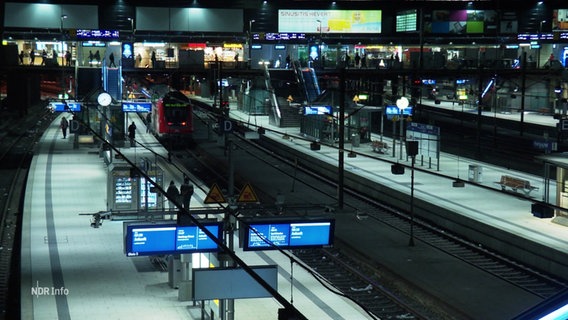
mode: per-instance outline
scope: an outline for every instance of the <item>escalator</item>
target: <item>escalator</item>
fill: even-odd
[[[307,104],[310,104],[318,98],[321,94],[321,92],[315,70],[312,68],[302,68],[298,61],[294,61],[293,65],[297,80],[299,84],[302,88],[304,93]]]

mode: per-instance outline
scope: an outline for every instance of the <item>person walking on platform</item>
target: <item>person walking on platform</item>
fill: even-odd
[[[65,139],[67,134],[67,130],[69,125],[68,120],[64,117],[63,116],[60,122],[60,127],[62,131],[63,137],[63,139]]]
[[[194,192],[194,188],[190,181],[189,177],[185,176],[184,179],[184,183],[181,185],[180,190],[182,201],[183,208],[187,210],[188,212],[190,209],[190,201],[192,196]]]
[[[176,207],[175,202],[179,201],[180,193],[173,180],[172,180],[169,185],[169,186],[166,191],[166,192],[168,199],[169,210],[172,211],[176,210]]]
[[[34,65],[35,55],[35,51],[32,49],[31,48],[29,55],[30,65]]]
[[[136,130],[136,126],[134,122],[134,120],[128,128],[128,136],[130,141],[130,145],[131,147],[135,147],[135,140]]]
[[[152,115],[152,114],[150,111],[146,116],[146,133],[149,133],[151,129]]]

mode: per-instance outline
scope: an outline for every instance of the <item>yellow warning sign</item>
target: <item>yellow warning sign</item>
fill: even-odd
[[[239,195],[237,202],[258,202],[258,198],[255,193],[251,185],[247,183],[242,190]]]
[[[221,191],[221,190],[217,184],[213,184],[206,197],[204,200],[204,204],[208,204],[225,203],[227,202]]]

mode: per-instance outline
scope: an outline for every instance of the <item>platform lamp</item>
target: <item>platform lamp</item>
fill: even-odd
[[[318,19],[318,20],[315,21],[318,22],[319,26],[319,35],[318,52],[318,59],[320,65],[322,60],[321,54],[322,52],[322,21]]]
[[[409,246],[415,246],[414,239],[414,175],[415,159],[418,152],[418,141],[406,141],[406,148],[407,156],[411,157],[411,183],[410,206],[410,233]]]
[[[127,20],[130,21],[131,27],[131,41],[134,41],[134,35],[135,31],[134,26],[134,20],[136,19],[129,17],[128,16]]]
[[[396,105],[400,111],[400,133],[399,137],[400,141],[400,160],[404,159],[403,158],[402,154],[403,138],[403,121],[404,121],[403,117],[404,111],[409,105],[409,101],[406,97],[402,96],[401,98],[397,99],[396,104]]]
[[[253,38],[252,29],[252,25],[255,21],[254,18],[253,20],[249,20],[249,27],[248,32],[249,34],[248,39],[249,43],[248,48],[248,58],[249,70],[252,66],[252,42]]]
[[[65,14],[62,14],[60,18],[60,23],[61,41],[61,51],[60,55],[62,58],[62,66],[64,66],[63,60],[64,54],[64,41],[65,39],[63,27],[63,21],[69,17]]]

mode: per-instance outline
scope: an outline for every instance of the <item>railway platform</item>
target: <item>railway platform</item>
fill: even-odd
[[[170,319],[200,319],[200,307],[186,301],[179,301],[179,290],[169,287],[167,273],[149,259],[126,257],[123,250],[123,224],[119,221],[103,221],[101,228],[91,228],[89,217],[81,214],[105,211],[107,206],[107,169],[98,148],[86,144],[74,149],[72,139],[61,139],[57,118],[41,139],[32,164],[26,192],[22,242],[21,310],[23,319],[154,319],[158,317]],[[415,246],[408,246],[408,237],[378,222],[350,213],[336,213],[336,237],[348,246],[356,248],[416,284],[419,289],[435,295],[454,311],[455,319],[510,319],[543,300],[515,286],[498,281],[491,275],[418,241]],[[451,181],[429,173],[417,164],[414,195],[419,199],[433,203],[486,226],[488,230],[495,231],[528,244],[538,244],[534,250],[545,248],[550,251],[535,252],[535,256],[546,259],[546,252],[555,252],[555,260],[566,261],[568,244],[565,226],[532,216],[530,212],[531,200],[495,191],[482,185],[497,182],[505,169],[444,155],[440,165],[444,172],[458,172],[467,181],[469,164],[483,166],[483,179],[480,185],[468,184],[463,188],[451,188]],[[364,311],[348,300],[330,292],[300,268],[291,269],[289,261],[275,252],[244,252],[236,250],[248,264],[279,264],[278,286],[282,296],[293,299],[294,306],[310,319],[372,319]],[[345,171],[388,185],[402,193],[410,193],[409,175],[392,175],[390,162],[380,162],[380,157],[387,159],[393,156],[376,154],[368,144],[353,148],[360,156],[346,159]],[[337,164],[337,149],[322,146],[318,151],[311,150],[309,141],[298,139],[282,139],[283,134],[300,136],[297,128],[280,129],[271,127],[266,117],[256,116],[253,123],[267,128],[266,137],[326,163]],[[235,319],[276,319],[279,306],[274,299],[235,300]],[[167,155],[151,134],[146,134],[141,120],[134,117],[138,129],[137,140],[160,155],[160,161],[167,161]],[[203,201],[210,186],[196,185],[191,209],[204,208]],[[509,174],[528,180],[541,187],[530,195],[539,199],[544,189],[541,178],[505,170]],[[172,165],[171,171],[164,171],[164,182],[175,181],[177,186],[181,184],[182,174]],[[223,158],[223,150],[217,141],[208,139],[201,146]],[[120,150],[128,157],[144,157],[144,148],[124,148]],[[231,110],[231,117],[251,122],[250,116]],[[31,295],[34,287],[50,288],[45,294]],[[270,183],[270,177],[265,177],[265,183]],[[398,160],[408,165],[407,159]],[[294,286],[289,281],[292,273]],[[287,198],[298,197],[299,192]],[[304,199],[312,195],[306,192]]]
[[[43,135],[37,147],[30,171],[25,199],[22,232],[21,267],[21,319],[202,319],[201,304],[180,300],[179,290],[171,286],[168,272],[161,263],[146,257],[127,257],[124,251],[123,224],[121,220],[103,220],[98,228],[91,227],[91,214],[107,210],[108,195],[107,191],[108,169],[98,147],[90,143],[74,146],[73,134],[64,140],[58,125],[61,114]],[[306,271],[296,266],[292,272],[289,260],[275,252],[244,252],[236,247],[240,257],[249,265],[279,265],[278,288],[282,296],[293,300],[293,305],[310,319],[372,319],[356,304],[327,290]],[[137,148],[119,148],[120,152],[133,161],[138,158],[158,156],[164,163],[164,182],[174,180],[177,186],[181,185],[183,174],[169,161],[165,151],[152,135],[145,132],[145,126],[138,117],[131,117],[137,126]],[[273,298],[235,300],[235,319],[277,319],[279,303]],[[206,209],[207,205],[202,205],[208,189],[194,180],[195,191],[191,205],[192,210]],[[209,301],[205,310],[214,310],[218,301]],[[203,317],[210,320],[210,312]],[[206,260],[205,256],[193,259]],[[213,319],[219,319],[218,314],[214,314]]]

